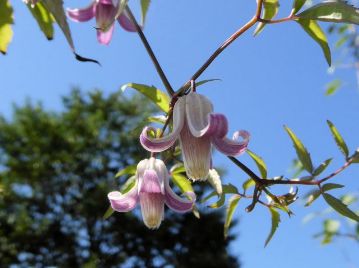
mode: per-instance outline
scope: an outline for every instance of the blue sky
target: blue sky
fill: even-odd
[[[259,37],[254,38],[251,32],[246,33],[223,53],[199,79],[219,78],[223,81],[203,85],[199,90],[213,101],[216,111],[227,114],[230,124],[230,130],[245,129],[251,132],[250,149],[263,157],[267,164],[270,176],[287,175],[295,154],[290,141],[282,126],[287,125],[294,130],[311,152],[315,165],[330,157],[336,158],[328,171],[333,171],[342,164],[343,160],[329,133],[325,120],[330,119],[341,131],[351,149],[359,147],[358,134],[359,96],[354,72],[350,70],[340,70],[334,74],[344,80],[344,87],[333,97],[324,97],[325,85],[335,77],[328,75],[326,62],[318,45],[312,41],[295,22],[276,25],[269,25]],[[48,109],[61,110],[60,96],[68,93],[72,86],[78,86],[85,90],[100,88],[108,93],[118,90],[121,85],[130,82],[141,83],[163,87],[137,35],[125,32],[117,26],[110,46],[101,46],[96,42],[95,21],[71,25],[76,46],[80,55],[96,58],[103,66],[75,61],[63,36],[57,27],[55,39],[50,43],[45,39],[24,5],[19,1],[12,1],[15,11],[14,39],[9,48],[8,55],[0,58],[1,85],[0,112],[10,117],[12,103],[22,104],[27,97],[42,101]],[[253,15],[256,1],[221,1],[220,5],[203,0],[191,1],[157,0],[151,5],[145,32],[173,87],[180,87],[225,39]],[[296,215],[289,219],[284,213],[280,227],[267,249],[262,246],[270,228],[270,219],[267,211],[259,206],[250,215],[244,211],[248,201],[241,201],[234,217],[241,220],[234,232],[239,233],[239,237],[230,250],[239,255],[245,268],[266,267],[359,267],[358,244],[348,240],[340,240],[328,246],[321,246],[319,240],[311,238],[315,233],[321,230],[321,220],[317,219],[303,225],[303,218],[311,212],[320,211],[327,208],[321,199],[311,207],[303,210],[304,203],[300,200],[292,207]],[[248,177],[222,156],[215,153],[215,164],[229,170],[224,182],[239,185]],[[346,185],[344,191],[332,192],[337,196],[345,192],[358,192],[359,167],[355,166],[332,181]],[[71,7],[87,6],[88,1],[68,1],[64,5]],[[289,5],[283,2],[280,14],[284,16],[289,12]],[[255,168],[248,156],[242,156],[242,161]],[[138,15],[137,0],[132,0],[131,4]],[[310,189],[302,187],[299,192],[301,197]],[[287,187],[281,187],[281,191],[286,191]],[[333,49],[335,59],[338,53]],[[338,218],[334,212],[331,217]]]

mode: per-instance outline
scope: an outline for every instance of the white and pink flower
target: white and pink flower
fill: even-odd
[[[163,161],[152,157],[149,159],[142,160],[137,166],[136,179],[136,185],[128,192],[122,195],[119,191],[110,192],[108,195],[112,208],[116,211],[121,212],[127,212],[133,210],[139,202],[140,203],[143,220],[146,226],[151,229],[155,229],[159,227],[164,217],[164,204],[176,212],[183,213],[191,210],[195,201],[195,195],[192,191],[185,194],[191,199],[183,199],[173,192],[169,184],[169,175],[166,167]]]
[[[93,0],[91,4],[87,7],[80,9],[67,9],[67,13],[69,17],[73,20],[77,22],[84,22],[88,21],[94,17],[96,18],[97,28],[97,38],[99,43],[107,45],[111,41],[114,29],[114,23],[116,15],[117,9],[118,1],[114,0]],[[131,32],[136,32],[136,29],[128,17],[127,13],[124,11],[118,18],[117,20],[122,27],[124,29]],[[107,28],[107,32],[103,30]]]
[[[226,118],[223,114],[213,113],[213,107],[211,102],[203,95],[192,92],[179,98],[174,106],[173,115],[173,130],[169,135],[159,138],[151,138],[148,134],[150,130],[154,130],[150,127],[145,127],[140,136],[140,142],[145,149],[152,152],[161,152],[173,146],[176,140],[179,139],[186,171],[188,177],[194,180],[203,180],[207,178],[211,165],[211,151],[212,145],[219,151],[228,156],[237,156],[245,152],[248,144],[250,135],[247,131],[236,131],[233,136],[232,140],[226,138],[228,131],[228,123]],[[241,142],[238,138],[242,138]]]

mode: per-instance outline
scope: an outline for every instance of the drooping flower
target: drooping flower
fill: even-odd
[[[149,127],[145,127],[140,136],[140,142],[145,149],[152,152],[161,152],[171,147],[179,137],[185,167],[188,177],[194,180],[203,180],[207,178],[211,165],[211,150],[212,144],[219,151],[228,156],[237,156],[241,154],[246,150],[249,140],[249,133],[243,130],[235,132],[232,140],[226,138],[228,131],[228,123],[226,118],[223,114],[213,113],[213,107],[211,102],[204,96],[194,92],[192,92],[178,99],[174,107],[173,114],[173,130],[169,135],[159,138],[152,138],[147,134],[153,128]],[[242,138],[241,142],[238,138]]]
[[[97,28],[97,38],[100,43],[106,45],[110,43],[114,29],[114,23],[117,10],[118,1],[114,0],[93,0],[91,4],[87,7],[80,9],[67,9],[67,13],[69,17],[73,20],[77,22],[83,22],[88,21],[94,17],[96,18]],[[118,18],[117,20],[122,27],[124,29],[131,32],[135,32],[137,30],[128,17],[127,13],[124,11]],[[107,27],[107,31],[104,31]]]
[[[151,229],[155,229],[159,227],[164,216],[164,204],[176,212],[183,213],[191,210],[195,201],[195,194],[192,192],[186,192],[187,196],[189,196],[191,200],[181,198],[176,194],[174,193],[169,184],[168,171],[163,161],[152,157],[148,159],[143,160],[138,164],[136,174],[136,184],[130,191],[122,195],[119,191],[110,192],[108,195],[112,208],[116,211],[121,212],[127,212],[133,210],[139,201],[141,208],[142,217],[146,226]]]

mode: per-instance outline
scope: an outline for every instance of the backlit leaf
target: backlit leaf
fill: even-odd
[[[244,190],[245,191],[251,187],[255,186],[255,181],[251,178],[247,179],[242,185],[242,186]]]
[[[337,145],[342,153],[344,154],[345,158],[348,158],[349,154],[349,151],[347,146],[344,140],[337,129],[331,121],[327,120],[327,123],[329,127]]]
[[[226,215],[224,227],[224,235],[225,239],[228,235],[228,232],[233,216],[236,209],[241,196],[237,195],[233,195],[230,199],[228,203],[228,206],[226,210]]]
[[[9,1],[7,0],[4,0],[0,1],[0,51],[1,53],[6,54],[7,50],[7,48],[12,39],[13,35],[12,27],[10,25],[14,23],[13,16],[13,9]]]
[[[146,20],[147,14],[151,1],[152,0],[141,0],[141,24],[144,25]]]
[[[53,26],[54,20],[50,12],[46,9],[42,3],[43,2],[38,2],[37,4],[32,7],[29,3],[28,7],[33,16],[36,20],[41,30],[45,35],[48,40],[52,40],[54,35],[54,28]]]
[[[123,91],[128,88],[132,88],[136,90],[141,93],[149,99],[155,104],[163,111],[167,113],[169,109],[170,98],[169,98],[167,94],[153,86],[148,86],[143,84],[129,83],[122,86],[121,89]]]
[[[320,27],[318,23],[314,20],[300,18],[298,21],[297,19],[297,21],[312,39],[319,44],[322,49],[323,52],[327,62],[330,67],[331,63],[331,53],[326,36],[322,29]]]
[[[279,7],[279,3],[278,0],[264,0],[263,3],[263,14],[262,18],[266,20],[270,20],[275,17],[278,12]],[[255,36],[259,34],[263,29],[266,24],[262,22],[259,22],[254,32],[254,34]]]
[[[325,95],[329,96],[334,94],[341,86],[342,82],[340,81],[342,80],[336,79],[326,85],[326,90]]]
[[[122,169],[116,173],[115,177],[119,177],[125,175],[134,175],[136,172],[136,165],[131,165],[129,166],[125,167],[127,168]]]
[[[293,143],[293,145],[296,151],[298,158],[301,162],[305,170],[306,170],[311,173],[313,172],[313,166],[311,158],[309,153],[302,143],[290,128],[284,126]]]
[[[265,246],[267,246],[270,241],[271,240],[279,225],[280,219],[280,215],[278,211],[273,208],[269,208],[269,210],[271,214],[271,229],[269,234],[265,242]]]
[[[251,151],[247,149],[246,151],[249,155],[255,162],[257,166],[262,178],[265,179],[267,178],[267,168],[265,163],[262,158]]]
[[[331,22],[342,23],[346,23],[359,24],[359,13],[358,9],[348,4],[343,1],[327,1],[329,2],[320,3],[311,7],[296,16],[303,18]]]
[[[191,182],[187,177],[179,173],[174,173],[173,175],[172,173],[173,182],[181,191],[183,193],[190,192],[194,192]]]
[[[336,211],[340,214],[353,220],[357,222],[359,222],[359,216],[356,214],[351,210],[340,200],[326,193],[324,193],[322,194],[326,202]]]
[[[301,9],[306,2],[308,0],[295,0],[293,3],[292,13],[295,14]]]
[[[320,175],[328,166],[331,163],[332,159],[333,158],[330,158],[326,160],[322,163],[314,170],[313,175],[316,176]]]
[[[329,191],[335,189],[343,188],[344,186],[344,185],[332,183],[326,183],[328,184],[324,184],[322,187],[322,191],[327,192],[325,191]]]

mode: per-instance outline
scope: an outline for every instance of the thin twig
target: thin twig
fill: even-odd
[[[223,43],[215,51],[208,59],[196,72],[191,78],[191,79],[184,84],[176,93],[177,95],[181,95],[182,92],[190,86],[191,80],[196,80],[209,66],[222,52],[240,36],[254,25],[260,18],[261,12],[262,10],[263,0],[258,0],[256,12],[252,19],[250,20],[233,34]]]
[[[154,53],[147,39],[142,30],[142,29],[137,22],[135,18],[128,5],[126,7],[126,11],[131,21],[134,25],[140,38],[148,53],[162,81],[169,95],[171,96],[175,93],[165,74]]]

